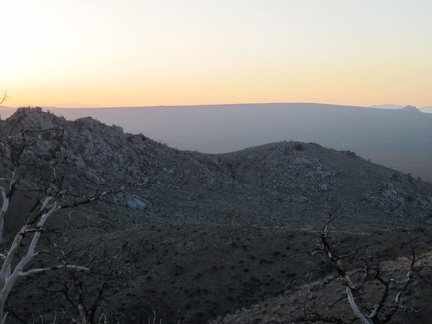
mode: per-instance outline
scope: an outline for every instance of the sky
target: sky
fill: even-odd
[[[1,6],[0,92],[7,90],[9,98],[3,105],[20,106],[102,107],[285,102],[308,102],[365,106],[384,104],[413,105],[419,107],[432,106],[432,0],[156,0],[5,0]]]

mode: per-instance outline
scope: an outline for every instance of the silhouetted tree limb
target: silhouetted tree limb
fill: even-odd
[[[415,247],[411,247],[410,264],[404,280],[399,282],[394,279],[385,279],[382,274],[379,265],[372,263],[364,265],[364,274],[359,284],[356,284],[342,262],[343,257],[338,254],[335,247],[332,243],[329,227],[335,218],[334,212],[329,215],[327,222],[320,234],[320,243],[318,247],[329,260],[333,269],[346,287],[346,293],[349,305],[355,315],[363,324],[378,323],[389,323],[397,312],[401,307],[401,297],[406,291],[412,280],[414,273],[418,271],[416,268],[417,257]],[[373,295],[378,297],[376,302],[365,299],[364,286],[364,281],[370,277],[374,281],[380,284],[383,289],[381,293],[379,289],[373,292]],[[392,303],[391,298],[390,290],[395,288],[400,285]],[[315,318],[324,318],[314,313]],[[365,305],[373,305],[370,307]]]
[[[48,219],[59,210],[73,208],[91,203],[107,195],[119,192],[124,189],[124,185],[114,189],[101,191],[97,190],[88,196],[78,195],[69,195],[68,190],[63,187],[64,177],[57,174],[56,166],[63,164],[64,159],[52,162],[52,180],[50,184],[45,190],[42,198],[37,199],[27,216],[25,223],[16,234],[9,246],[0,256],[2,258],[0,270],[0,324],[6,323],[7,315],[4,309],[6,301],[11,291],[18,279],[63,269],[89,273],[90,269],[84,266],[64,263],[47,267],[30,267],[32,261],[42,253],[50,253],[46,251],[38,251],[37,247],[42,234],[46,231],[45,225]],[[21,160],[26,149],[36,144],[38,140],[34,135],[57,132],[57,129],[50,129],[39,132],[23,127],[21,115],[16,122],[20,127],[17,134],[12,134],[0,140],[0,149],[4,156],[10,160],[13,170],[10,179],[0,179],[9,184],[5,186],[0,185],[2,203],[0,211],[0,244],[4,245],[4,228],[5,218],[10,208],[11,199],[15,195],[21,179]],[[83,305],[78,305],[79,314],[84,318],[90,316]],[[60,141],[65,133],[60,130]],[[92,305],[92,309],[96,306]]]
[[[7,95],[7,91],[5,91],[3,97],[0,98],[0,104],[1,104],[9,98]]]

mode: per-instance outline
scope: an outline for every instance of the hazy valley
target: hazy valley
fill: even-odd
[[[323,146],[340,150],[350,150],[373,162],[420,177],[432,182],[432,169],[430,165],[432,158],[432,114],[422,113],[416,109],[378,109],[343,106],[312,104],[243,104],[237,105],[159,107],[148,108],[65,109],[51,108],[49,110],[70,120],[82,117],[91,116],[107,124],[120,126],[127,132],[136,134],[141,133],[155,140],[160,141],[178,149],[197,151],[205,153],[225,153],[259,145],[286,140],[317,143]],[[7,113],[1,112],[6,117]]]

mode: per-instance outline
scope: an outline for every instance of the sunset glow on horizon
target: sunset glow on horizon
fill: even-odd
[[[388,103],[432,107],[432,2],[424,0],[379,1],[321,0],[300,1],[290,0],[182,0],[162,0],[158,1],[136,0],[13,0],[2,5],[3,14],[0,25],[3,34],[0,55],[0,92],[7,90],[10,97],[3,105],[13,106],[110,107],[268,102],[311,102],[363,106]]]

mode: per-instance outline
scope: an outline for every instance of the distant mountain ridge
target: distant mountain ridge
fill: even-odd
[[[142,133],[149,137],[180,149],[212,153],[224,153],[258,145],[285,140],[295,140],[315,143],[340,150],[350,150],[371,161],[409,173],[432,182],[432,171],[429,164],[432,159],[432,114],[420,114],[417,108],[395,109],[370,109],[359,107],[316,104],[280,104],[247,104],[229,105],[161,107],[130,108],[62,109],[53,109],[49,110],[70,120],[86,116],[91,116],[109,125],[113,124],[121,126],[126,131],[132,133]],[[5,112],[0,111],[3,118],[12,113],[9,109]]]
[[[228,189],[242,188],[247,192],[259,192],[263,190],[278,196],[282,193],[286,196],[280,202],[287,200],[291,202],[281,214],[282,218],[297,205],[301,206],[308,201],[325,197],[329,193],[345,195],[350,184],[356,183],[350,191],[356,197],[342,198],[369,201],[360,209],[349,211],[351,219],[356,219],[355,214],[377,214],[373,217],[384,217],[389,205],[394,216],[397,210],[402,216],[406,214],[429,222],[427,213],[423,215],[420,211],[412,212],[405,206],[416,194],[416,182],[411,176],[369,162],[360,158],[353,151],[337,151],[312,143],[285,141],[257,146],[230,153],[212,154],[178,150],[152,140],[144,135],[124,133],[121,127],[107,125],[90,117],[70,121],[38,109],[23,108],[5,121],[1,121],[1,137],[6,138],[23,130],[32,131],[29,133],[61,131],[61,135],[35,136],[35,144],[28,148],[23,163],[34,177],[35,186],[46,177],[53,159],[61,159],[55,151],[60,149],[67,157],[60,166],[68,177],[69,185],[79,192],[81,187],[102,186],[113,182],[128,181],[137,184],[140,190],[117,198],[116,203],[130,207],[132,198],[136,199],[136,204],[143,206],[139,201],[148,201],[148,206],[158,206],[160,211],[176,201],[184,199],[175,195],[178,189],[194,191],[200,187],[205,188],[210,194],[225,195]],[[427,195],[421,199],[426,205],[432,203]],[[218,208],[212,201],[208,199],[210,210]],[[253,214],[262,207],[257,206],[248,212]],[[171,190],[173,195],[170,203],[166,198]],[[7,173],[7,167],[3,164],[3,172]],[[410,204],[411,208],[416,209],[417,204]],[[326,204],[324,200],[315,204]],[[265,216],[262,221],[267,222]]]
[[[389,110],[314,104],[245,104],[235,105],[196,106],[140,108],[107,109],[71,110],[51,110],[70,119],[90,115],[108,124],[120,125],[128,132],[145,134],[151,138],[161,141],[179,149],[192,150],[208,153],[223,153],[263,144],[285,140],[296,140],[306,142],[314,142],[324,146],[342,150],[352,150],[367,159],[432,181],[432,171],[429,164],[432,159],[432,114],[414,114],[406,115],[407,110]]]
[[[406,107],[413,107],[409,105],[408,106],[400,105],[389,104],[385,104],[383,105],[374,105],[370,106],[370,108],[383,109],[402,109]],[[424,113],[432,113],[432,106],[426,106],[424,107],[419,107],[421,108],[414,107],[416,108],[420,111]]]

